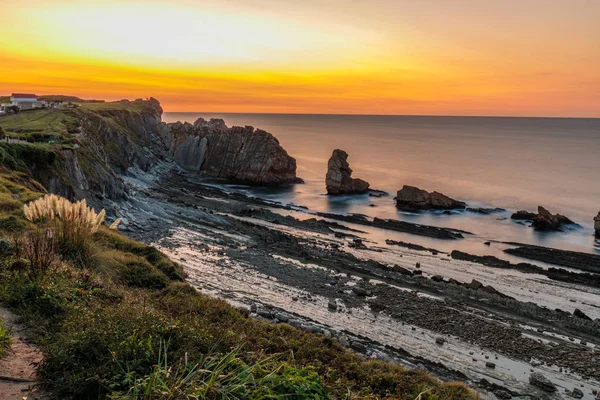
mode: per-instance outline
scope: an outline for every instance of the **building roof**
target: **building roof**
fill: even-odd
[[[37,95],[33,94],[27,94],[17,93],[13,93],[11,97],[16,98],[28,98],[26,99],[32,98],[36,98],[37,100]]]

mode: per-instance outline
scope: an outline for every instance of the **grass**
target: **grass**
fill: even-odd
[[[3,358],[6,354],[11,344],[11,338],[9,330],[6,327],[5,329],[3,321],[0,317],[0,358]]]
[[[74,110],[70,109],[40,109],[8,115],[0,118],[0,125],[8,134],[22,134],[30,134],[23,139],[30,137],[40,142],[43,138],[49,139],[57,136],[66,137],[77,128],[78,121]]]
[[[77,103],[81,108],[81,109],[93,111],[119,110],[125,110],[135,112],[139,112],[144,111],[145,107],[143,104],[132,102],[131,101],[127,102],[115,101],[117,102],[109,102],[87,103]]]

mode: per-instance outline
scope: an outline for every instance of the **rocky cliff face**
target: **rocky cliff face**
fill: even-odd
[[[368,182],[360,179],[351,177],[353,171],[350,167],[347,161],[348,155],[345,151],[336,148],[333,152],[331,157],[328,162],[328,168],[326,176],[326,187],[328,195],[359,194],[366,193],[370,186]]]
[[[397,192],[396,203],[397,208],[410,211],[429,210],[435,209],[438,210],[444,210],[465,209],[467,204],[463,202],[455,200],[441,193],[435,191],[431,193],[413,186],[404,185],[402,189]]]
[[[222,119],[212,119],[208,122],[201,118],[193,124],[179,122],[168,124],[163,124],[160,133],[169,152],[180,166],[187,170],[208,177],[220,178],[241,183],[268,185],[292,183],[301,181],[296,177],[296,160],[289,155],[274,136],[267,132],[250,126],[240,127],[227,127]]]
[[[154,99],[115,103],[114,107],[108,106],[94,111],[84,108],[69,110],[70,114],[76,121],[77,127],[73,135],[75,145],[71,148],[57,148],[53,150],[52,160],[26,162],[34,178],[40,182],[49,191],[71,199],[86,198],[92,205],[103,206],[104,200],[117,200],[127,197],[128,189],[122,176],[150,170],[168,157],[165,147],[159,134],[162,110],[158,101]]]
[[[600,238],[600,211],[597,216],[594,219],[594,225],[595,233],[596,237]]]

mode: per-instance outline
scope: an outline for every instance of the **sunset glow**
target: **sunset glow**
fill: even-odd
[[[577,116],[600,117],[600,2],[547,0],[491,2],[430,0],[421,2],[384,0],[369,2],[332,1],[325,5],[318,1],[288,2],[266,0],[248,1],[174,1],[170,2],[33,0],[27,3],[11,2],[1,6],[0,96],[20,91],[40,94],[64,94],[111,100],[152,96],[160,99],[166,111],[398,114]]]

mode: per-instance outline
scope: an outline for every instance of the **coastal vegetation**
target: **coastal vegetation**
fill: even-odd
[[[422,370],[413,370],[378,360],[367,360],[345,348],[332,338],[303,331],[285,324],[275,325],[249,317],[248,313],[234,308],[225,302],[200,293],[186,282],[183,269],[155,248],[128,238],[104,222],[104,213],[94,211],[84,202],[75,203],[46,193],[46,189],[32,177],[32,166],[56,170],[60,150],[39,144],[1,143],[0,152],[0,302],[22,318],[35,342],[43,351],[44,359],[39,368],[39,382],[57,398],[171,399],[180,398],[218,399],[231,398],[260,399],[264,398],[313,399],[342,398],[460,399],[476,398],[472,391],[461,383],[442,383]]]

